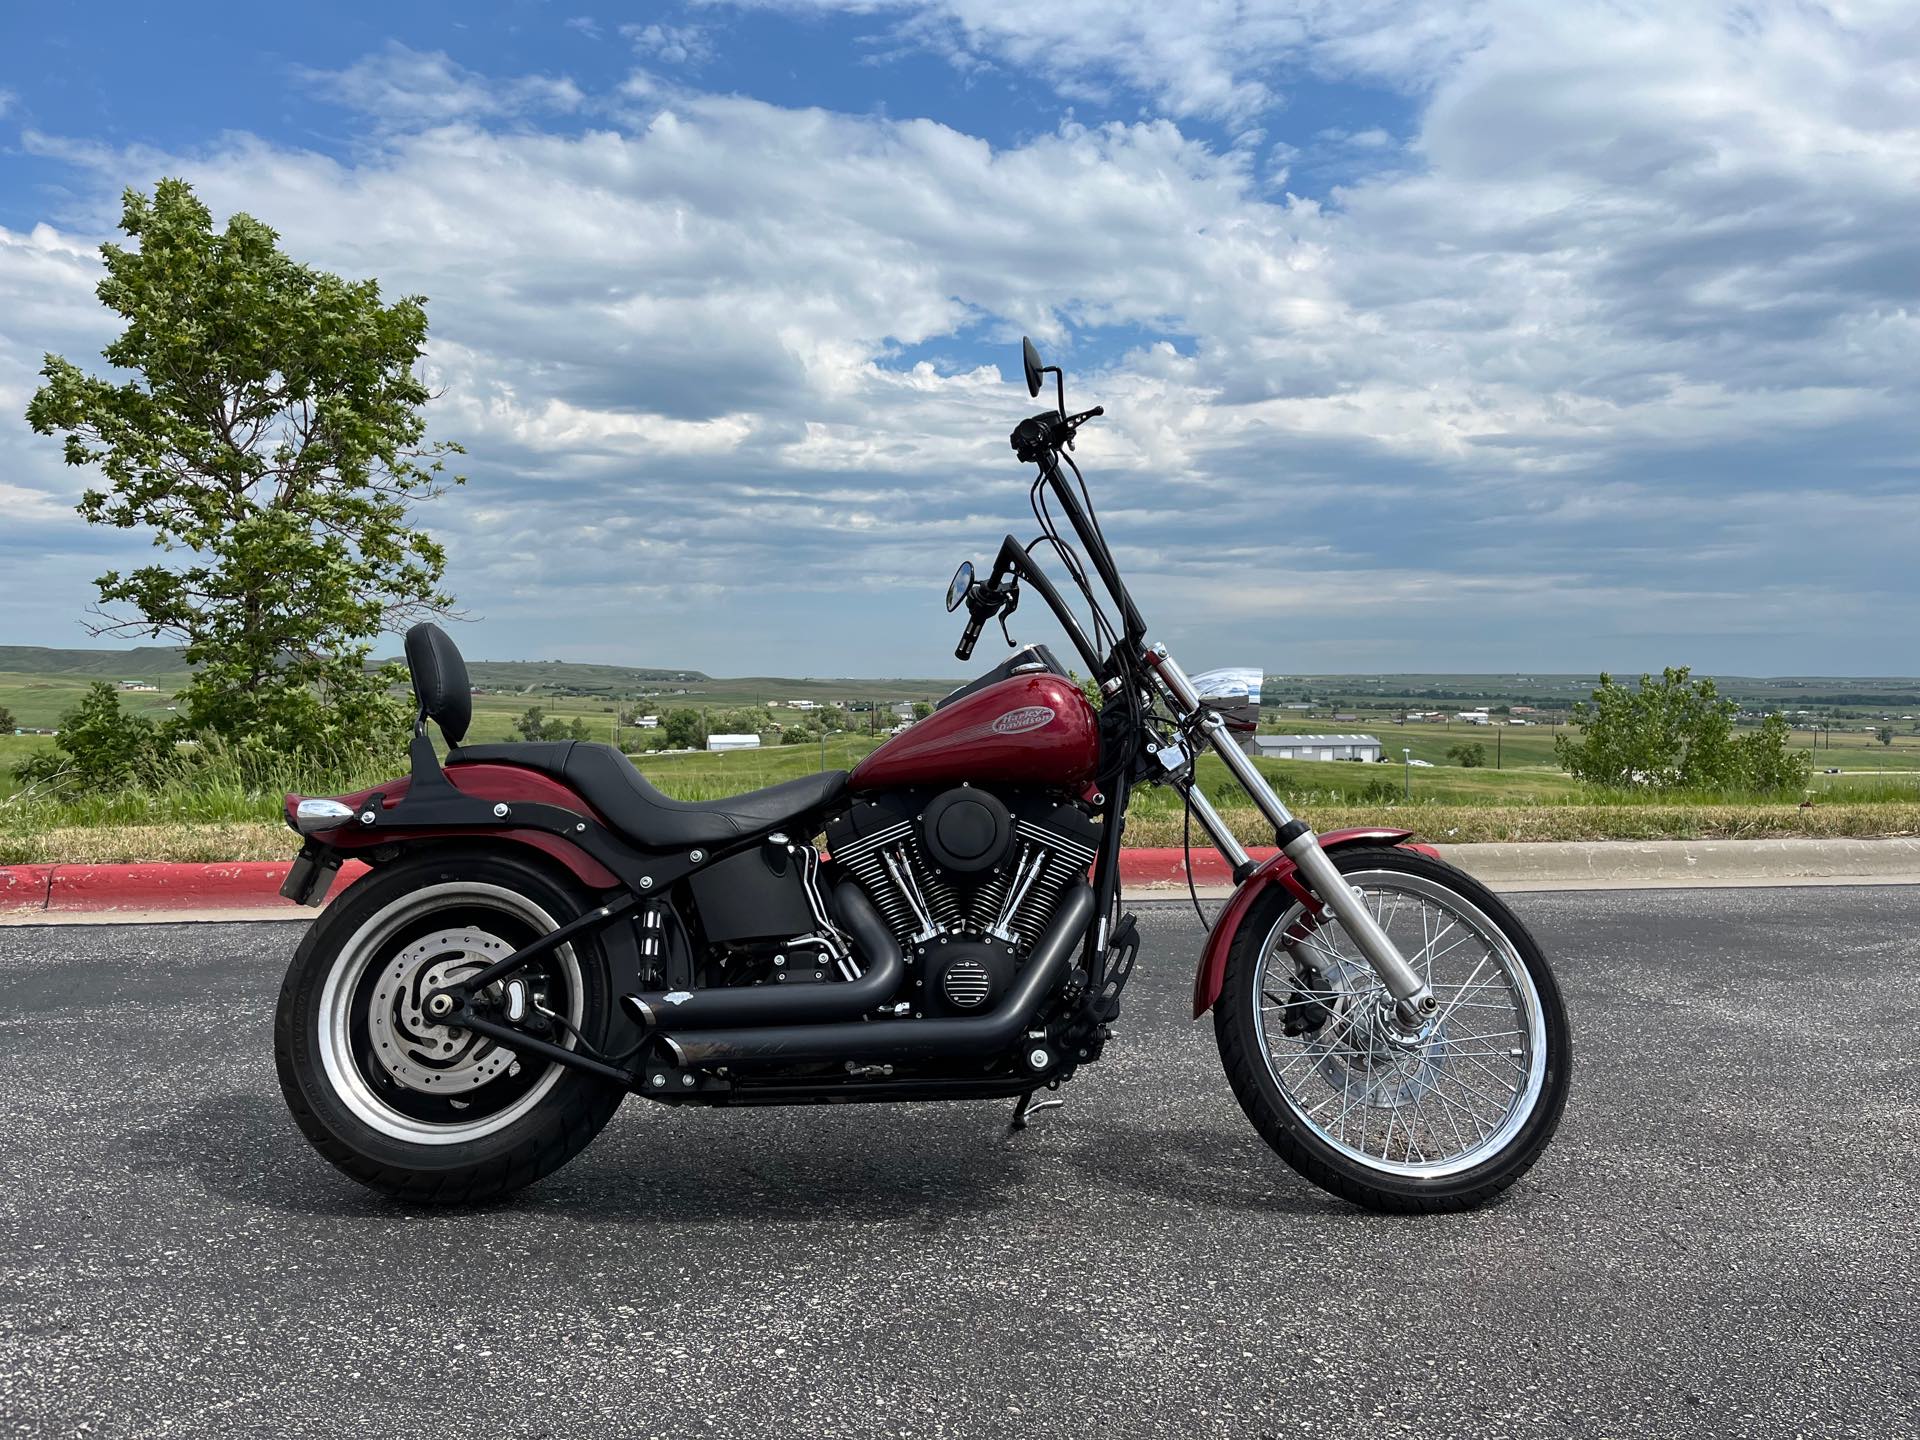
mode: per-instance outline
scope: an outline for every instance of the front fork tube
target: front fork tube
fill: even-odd
[[[1292,815],[1232,736],[1219,713],[1203,709],[1189,679],[1162,645],[1154,645],[1147,655],[1165,690],[1184,716],[1201,712],[1201,729],[1207,742],[1274,827],[1281,848],[1395,998],[1400,1021],[1414,1027],[1435,1012],[1438,1004],[1427,982],[1400,953],[1355,888],[1349,887],[1309,826]],[[1239,877],[1249,857],[1196,786],[1189,789],[1189,799],[1202,823]]]

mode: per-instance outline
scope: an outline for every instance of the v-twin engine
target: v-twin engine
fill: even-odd
[[[862,800],[827,832],[832,862],[854,876],[878,908],[915,970],[913,1004],[916,1011],[962,1014],[985,1009],[1004,990],[1051,919],[1066,885],[1087,873],[1097,851],[1099,827],[1076,807],[1043,796],[1014,792],[1004,796],[966,785],[942,792],[898,791]]]

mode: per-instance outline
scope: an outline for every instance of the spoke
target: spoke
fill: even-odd
[[[1510,1083],[1512,1077],[1502,1075],[1497,1071],[1471,1056],[1462,1056],[1490,1077],[1504,1084]],[[1520,1086],[1515,1083],[1509,1102],[1510,1109],[1511,1100],[1519,1098]]]
[[[1490,951],[1476,966],[1474,970],[1456,995],[1454,1004],[1458,1002],[1467,993],[1467,989],[1492,957]],[[1452,1012],[1453,1005],[1449,1004],[1435,1019],[1433,1023],[1436,1028],[1443,1023]]]
[[[1490,1105],[1495,1106],[1502,1118],[1510,1108],[1511,1096],[1508,1103],[1504,1103],[1486,1095],[1469,1084],[1457,1074],[1452,1074],[1446,1077],[1450,1079],[1463,1090]]]
[[[1473,937],[1470,933],[1462,937],[1455,945],[1435,955],[1433,948],[1457,927],[1453,917],[1447,915],[1445,925],[1433,933],[1432,937],[1423,948],[1423,953],[1437,959]]]

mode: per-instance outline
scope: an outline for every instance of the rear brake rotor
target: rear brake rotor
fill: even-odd
[[[481,1087],[516,1063],[516,1054],[490,1039],[456,1027],[447,1027],[428,1020],[422,1007],[428,994],[483,969],[515,948],[498,937],[481,930],[464,928],[436,932],[413,941],[390,960],[379,974],[369,1003],[368,1028],[372,1057],[384,1072],[405,1088],[431,1094],[465,1093]]]

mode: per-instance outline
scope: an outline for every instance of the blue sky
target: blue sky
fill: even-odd
[[[434,432],[468,445],[470,485],[418,514],[448,545],[470,655],[697,665],[718,673],[952,673],[945,576],[1031,521],[1005,432],[1031,406],[1017,382],[1017,337],[1029,332],[1069,367],[1071,398],[1111,412],[1081,454],[1149,620],[1195,666],[1257,662],[1271,671],[1697,669],[1763,673],[1912,673],[1920,371],[1920,25],[1909,5],[1382,4],[752,0],[627,7],[558,3],[299,7],[261,25],[216,5],[10,7],[0,19],[0,642],[77,644],[94,574],[145,556],[141,536],[87,531],[70,508],[84,481],[20,420],[43,351],[91,359],[111,333],[91,291],[122,188],[184,174],[218,213],[253,212],[301,259],[429,297]]]

